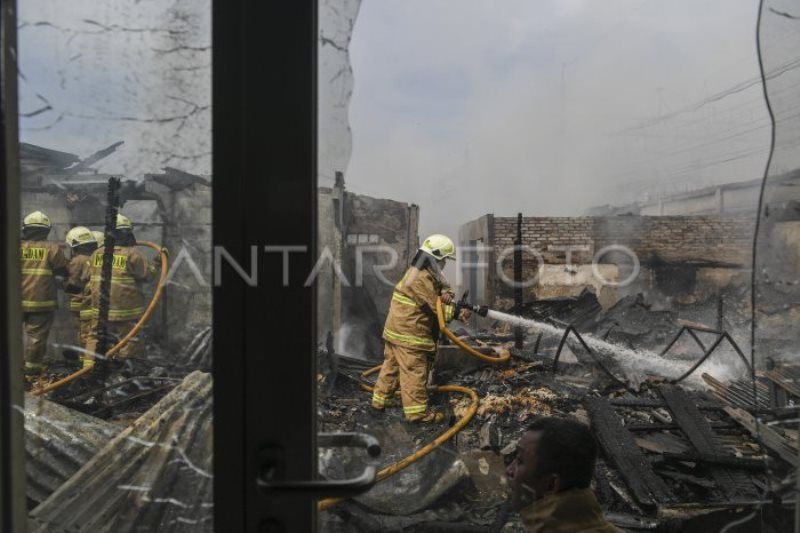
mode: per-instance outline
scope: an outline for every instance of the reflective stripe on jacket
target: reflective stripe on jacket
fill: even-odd
[[[440,279],[428,268],[419,269],[413,266],[406,271],[403,278],[395,287],[383,332],[383,339],[389,343],[420,349],[426,351],[435,351],[438,333],[438,324],[435,316],[436,302],[437,298],[450,290],[446,283]],[[453,306],[449,305],[444,308],[446,317],[452,318]]]
[[[80,281],[87,277],[90,263],[90,255],[74,255],[71,259],[68,266],[69,275],[68,284],[75,287],[79,287],[84,284]],[[74,313],[78,314],[83,310],[89,308],[90,303],[89,296],[84,290],[79,293],[71,295],[69,299],[69,310]]]
[[[139,283],[149,279],[151,272],[147,259],[131,246],[116,246],[113,253],[111,283],[109,297],[109,321],[124,321],[137,320],[144,312],[144,296]],[[81,318],[99,316],[101,278],[104,248],[100,248],[91,255],[88,271],[84,276],[83,281],[89,283],[91,299],[90,313],[81,313]]]
[[[51,241],[39,241],[21,240],[20,247],[22,307],[24,312],[38,312],[55,310],[58,306],[54,274],[65,269],[67,265],[66,257],[58,244]]]

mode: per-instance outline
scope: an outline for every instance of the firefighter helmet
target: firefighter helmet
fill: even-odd
[[[429,236],[424,240],[420,250],[434,256],[438,259],[455,259],[455,246],[452,240],[446,236],[439,234],[435,234]]]
[[[95,230],[92,230],[91,233],[92,233],[94,237],[98,247],[103,247],[104,245],[105,240],[105,236],[104,232]]]
[[[92,231],[85,227],[81,226],[77,226],[69,230],[66,235],[66,244],[72,248],[83,245],[90,244],[96,244],[97,242],[96,238]]]
[[[34,211],[26,216],[23,221],[23,228],[34,227],[47,229],[51,229],[51,223],[49,217],[40,211]]]
[[[116,220],[116,225],[115,229],[122,229],[133,230],[133,225],[129,218],[123,215],[118,213]]]

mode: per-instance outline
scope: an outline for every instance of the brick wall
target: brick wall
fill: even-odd
[[[750,261],[754,220],[750,218],[714,215],[702,216],[621,216],[599,217],[523,217],[522,237],[524,246],[534,249],[537,253],[523,252],[523,278],[528,279],[538,268],[542,260],[546,264],[557,265],[566,263],[567,255],[565,248],[572,247],[571,264],[591,264],[594,254],[610,245],[623,245],[635,253],[643,268],[657,268],[665,264],[676,264],[739,269],[747,267]],[[502,261],[502,271],[509,279],[513,279],[513,247],[517,232],[517,217],[494,217],[492,237],[493,261]],[[489,278],[493,298],[511,298],[511,288],[497,275]],[[524,289],[526,299],[533,297],[535,287]],[[616,262],[615,257],[604,254],[604,262]]]
[[[667,262],[682,262],[737,267],[745,266],[750,262],[754,223],[752,218],[710,215],[706,216],[659,216],[655,217],[641,216],[599,217],[594,219],[594,244],[599,249],[610,244],[623,244],[634,250],[642,263]]]
[[[613,244],[625,245],[635,252],[642,263],[661,262],[687,262],[733,266],[744,266],[749,262],[754,219],[722,216],[661,216],[657,217],[639,216],[618,216],[614,217],[524,217],[522,230],[523,244],[537,250],[547,264],[565,263],[567,252],[563,249],[568,246],[584,248],[572,252],[572,262],[580,264],[590,263],[596,251]],[[494,243],[495,257],[500,257],[503,250],[513,245],[516,238],[517,222],[516,217],[494,217]]]
[[[524,245],[536,249],[543,256],[545,263],[553,264],[565,262],[566,252],[562,249],[567,246],[580,247],[587,247],[587,252],[572,251],[572,261],[578,263],[590,262],[593,251],[593,219],[589,217],[524,217],[523,221],[522,236]],[[494,217],[494,245],[496,257],[505,249],[514,245],[517,232],[517,217]]]

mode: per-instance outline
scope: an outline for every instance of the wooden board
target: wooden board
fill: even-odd
[[[797,459],[796,450],[789,440],[783,437],[771,428],[763,424],[758,425],[752,415],[742,409],[730,407],[726,407],[725,412],[744,427],[755,438],[763,443],[763,445],[777,454],[784,460],[793,465],[797,465]]]
[[[659,390],[672,414],[672,418],[679,426],[697,452],[710,455],[727,455],[718,444],[714,433],[705,417],[697,407],[694,400],[681,389],[672,385],[660,385]],[[755,487],[748,476],[728,467],[717,465],[708,465],[708,469],[717,486],[727,498],[734,499],[751,498],[757,496]]]
[[[792,395],[800,398],[800,383],[795,377],[779,371],[767,371],[762,374],[770,380]]]
[[[620,419],[606,399],[602,398],[591,398],[585,403],[591,419],[595,435],[609,461],[613,464],[628,486],[637,502],[644,507],[654,507],[662,503],[667,503],[675,501],[675,497],[663,480],[656,475],[647,459],[638,447],[633,437],[624,427]]]

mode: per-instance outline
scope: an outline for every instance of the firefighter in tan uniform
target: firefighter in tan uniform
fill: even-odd
[[[69,273],[68,285],[76,287],[83,286],[82,280],[88,277],[91,256],[98,246],[97,238],[91,230],[82,226],[76,226],[66,233],[66,243],[72,252],[68,267]],[[76,344],[82,348],[86,347],[91,319],[89,295],[86,290],[82,290],[69,296],[69,311],[75,317],[76,331]]]
[[[144,313],[145,305],[145,298],[140,285],[151,278],[154,271],[145,257],[135,249],[136,242],[131,221],[121,214],[117,216],[116,226],[114,230],[115,244],[113,253],[111,282],[109,298],[108,332],[110,339],[109,348],[129,333]],[[88,272],[84,279],[88,284],[90,295],[90,311],[92,318],[86,351],[91,354],[96,351],[98,342],[97,331],[97,319],[99,315],[101,275],[105,247],[100,247],[91,256]],[[141,346],[135,336],[117,355],[122,358],[138,355]],[[93,365],[93,359],[84,359],[84,366]]]
[[[401,281],[396,285],[383,332],[385,344],[384,361],[372,396],[372,406],[380,411],[390,404],[399,385],[405,419],[421,423],[442,420],[442,414],[428,410],[427,376],[436,351],[439,332],[436,314],[436,300],[440,297],[444,305],[445,321],[452,321],[455,307],[452,303],[453,294],[441,272],[446,259],[455,259],[455,246],[450,239],[442,235],[432,235],[424,241]],[[469,317],[469,310],[463,310],[462,320]]]
[[[55,311],[58,307],[57,298],[56,277],[68,278],[67,261],[61,248],[57,243],[47,240],[51,229],[50,220],[43,212],[35,211],[24,218],[22,231],[21,250],[21,286],[23,319],[25,375],[35,376],[42,374],[46,370],[45,362],[48,338],[54,319]]]

